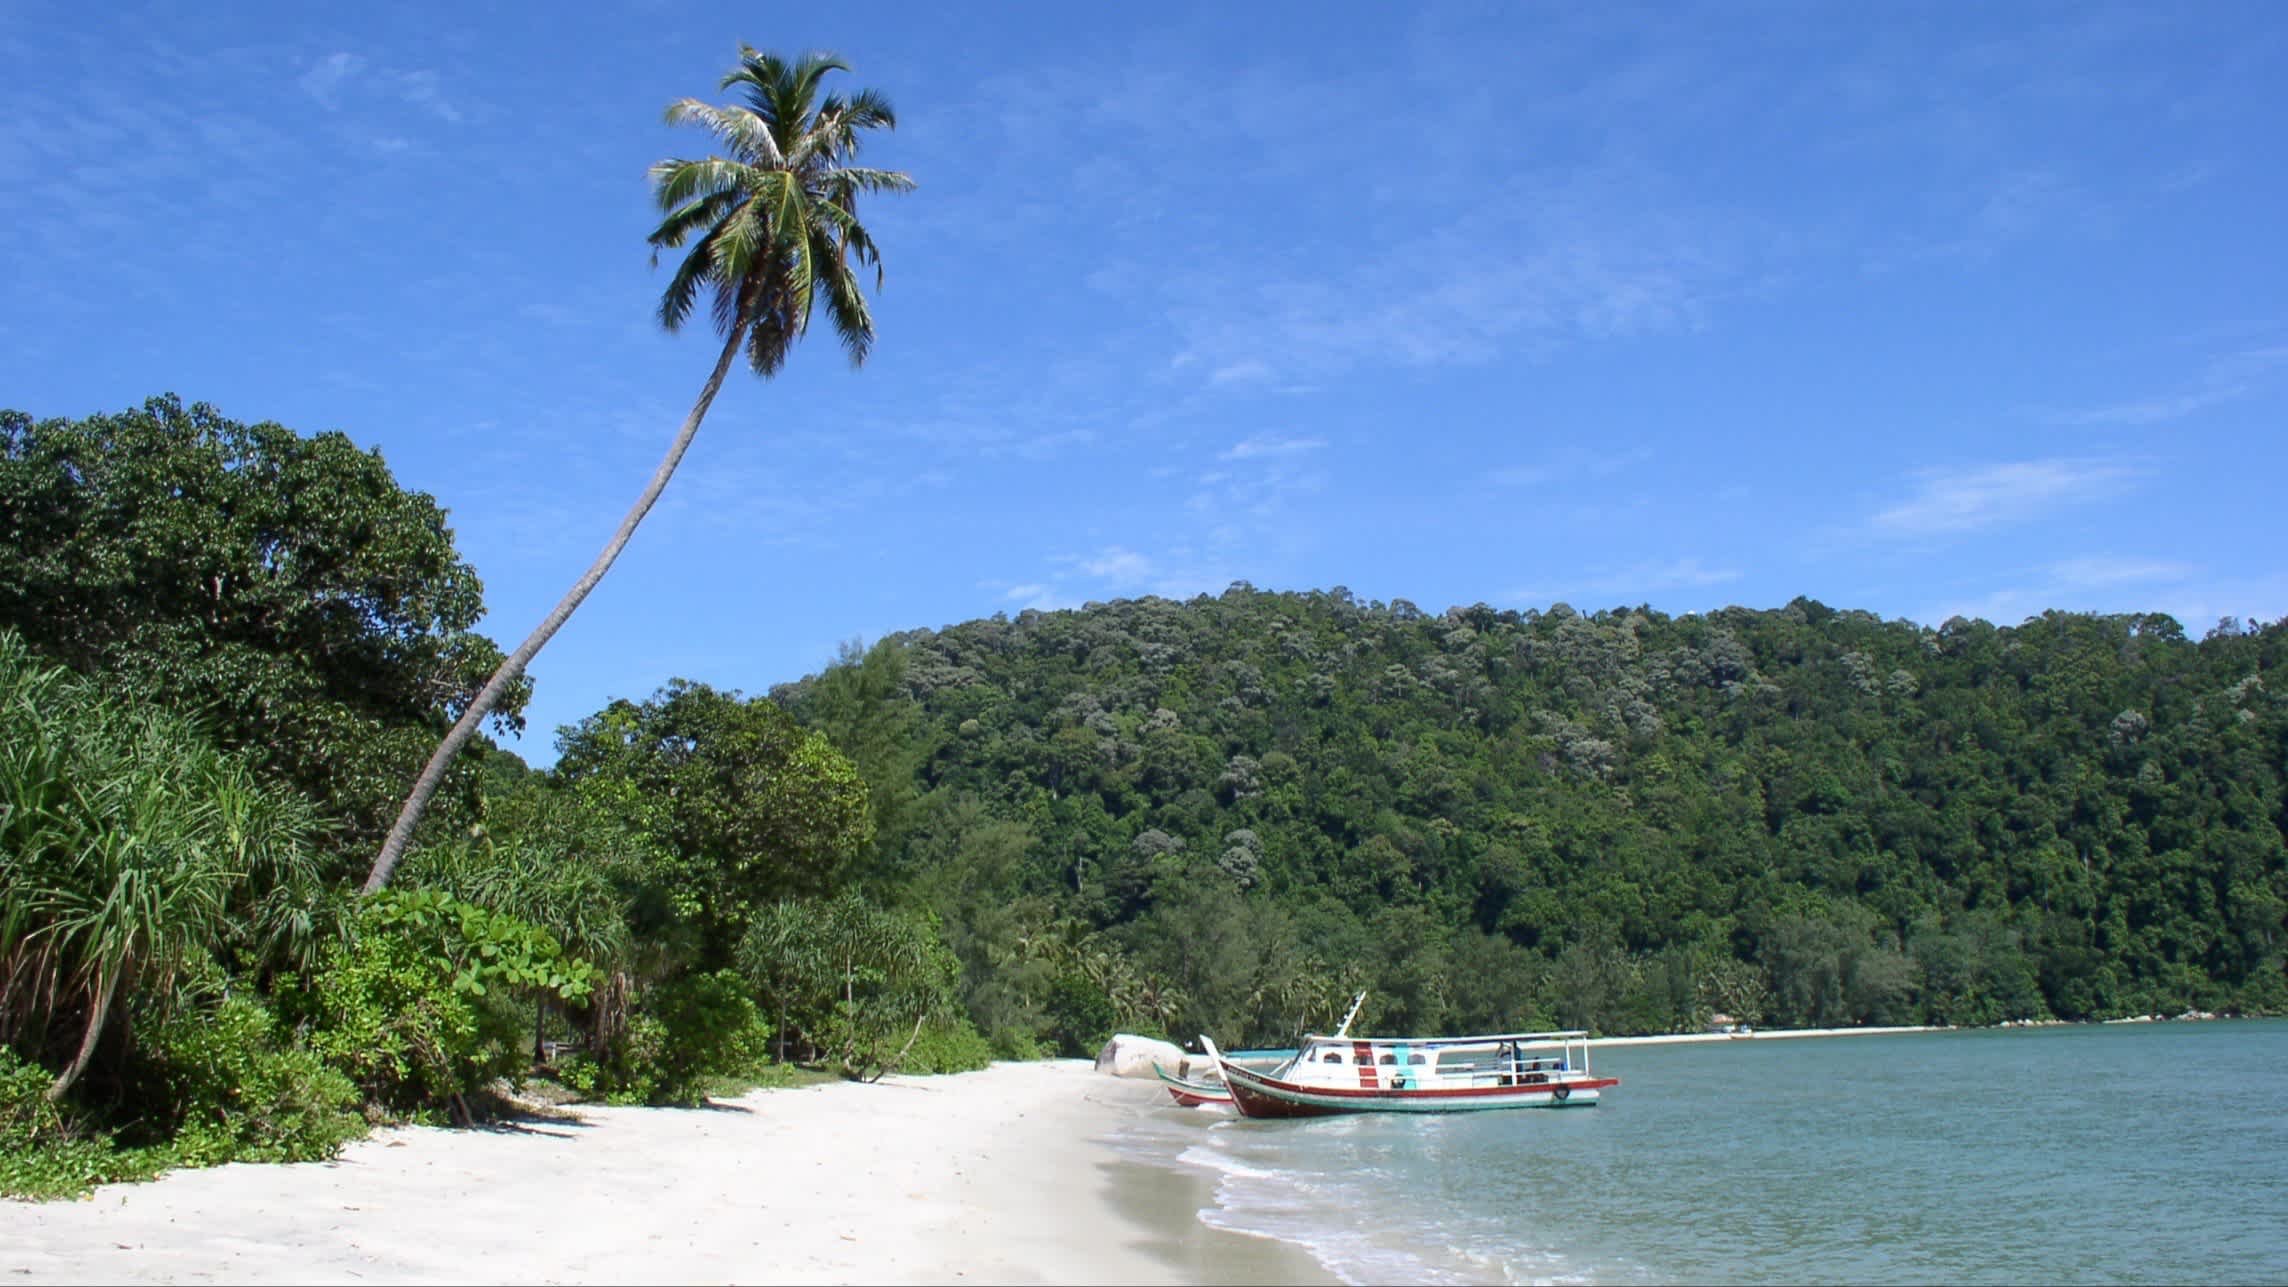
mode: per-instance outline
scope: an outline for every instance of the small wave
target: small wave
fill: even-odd
[[[1183,1150],[1178,1156],[1179,1160],[1230,1176],[1253,1179],[1268,1180],[1287,1178],[1282,1172],[1251,1167],[1239,1161],[1223,1151],[1208,1145],[1194,1145]]]
[[[1212,1229],[1286,1243],[1305,1252],[1343,1283],[1542,1284],[1565,1287],[1602,1280],[1604,1275],[1541,1245],[1511,1207],[1481,1211],[1441,1206],[1440,1192],[1459,1168],[1469,1171],[1469,1145],[1444,1138],[1436,1123],[1364,1123],[1339,1118],[1309,1131],[1263,1131],[1227,1119],[1204,1125],[1186,1115],[1162,1115],[1139,1125],[1125,1140],[1139,1159],[1211,1175],[1211,1202],[1197,1217]],[[1484,1184],[1470,1184],[1467,1191],[1493,1197]]]

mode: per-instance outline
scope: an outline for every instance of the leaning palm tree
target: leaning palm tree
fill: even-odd
[[[740,89],[745,102],[717,107],[687,98],[667,107],[667,123],[698,125],[713,133],[725,154],[700,160],[667,159],[649,172],[663,219],[650,236],[655,266],[660,250],[691,246],[663,293],[658,316],[667,330],[679,330],[705,294],[724,344],[712,372],[663,460],[598,557],[527,639],[503,661],[435,751],[400,812],[362,888],[368,894],[384,888],[451,761],[530,662],[605,575],[672,477],[737,355],[766,379],[778,371],[820,304],[854,366],[864,362],[874,330],[857,270],[872,266],[881,285],[880,255],[856,212],[860,193],[907,191],[914,183],[905,173],[854,165],[865,132],[895,127],[894,113],[884,97],[864,89],[846,98],[820,92],[827,73],[850,69],[833,55],[811,54],[792,62],[742,46],[739,64],[721,80],[720,89]]]

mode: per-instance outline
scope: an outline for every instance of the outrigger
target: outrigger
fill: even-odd
[[[1348,1033],[1366,994],[1360,993],[1334,1034],[1306,1036],[1293,1057],[1269,1072],[1250,1069],[1223,1055],[1206,1035],[1200,1037],[1239,1113],[1252,1118],[1297,1118],[1360,1112],[1442,1113],[1517,1108],[1590,1107],[1598,1103],[1602,1089],[1620,1084],[1618,1079],[1591,1074],[1587,1031],[1572,1030],[1428,1038],[1359,1038]]]

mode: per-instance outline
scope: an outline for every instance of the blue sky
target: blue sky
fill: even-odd
[[[437,495],[487,586],[489,633],[513,645],[593,557],[667,444],[715,352],[704,332],[658,331],[646,166],[706,144],[659,121],[673,98],[708,97],[739,47],[837,50],[901,115],[866,159],[910,171],[920,188],[866,211],[888,264],[875,357],[855,373],[821,334],[772,382],[734,376],[675,482],[612,575],[540,658],[523,755],[549,763],[555,727],[680,675],[755,692],[820,668],[846,639],[1124,596],[1335,587],[1424,607],[1775,607],[1798,595],[1932,624],[1959,613],[2009,625],[2046,609],[2172,612],[2197,636],[2222,616],[2288,616],[2281,491],[2288,469],[2288,7],[2247,4],[721,5],[72,5],[0,1],[0,404],[48,417],[120,409],[161,391],[379,447],[403,483]]]

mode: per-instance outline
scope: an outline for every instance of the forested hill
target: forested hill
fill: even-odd
[[[1647,610],[1425,611],[1334,592],[1266,593],[1239,583],[1218,598],[1123,601],[900,635],[773,696],[836,740],[870,781],[881,821],[878,883],[927,893],[969,968],[971,1012],[990,1029],[1015,946],[1059,935],[1128,1013],[1270,1035],[1354,986],[1373,987],[1380,1030],[1543,1021],[1629,1032],[1706,1023],[1712,1010],[1763,1023],[1965,1022],[2215,1009],[2288,1010],[2284,969],[2288,626],[2223,622],[2196,643],[2168,616],[2048,614],[2012,628],[1956,619],[1934,629],[1812,603],[1671,617]]]

